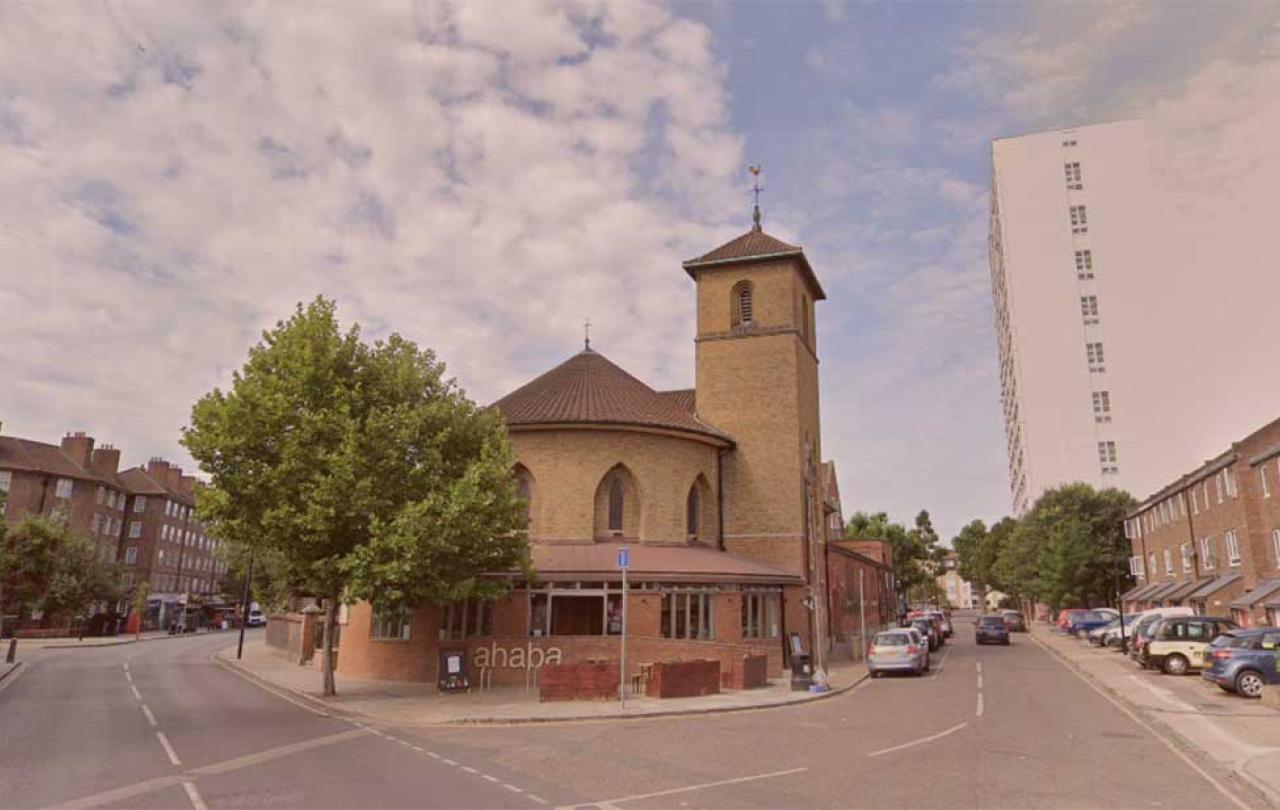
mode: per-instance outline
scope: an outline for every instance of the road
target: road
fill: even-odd
[[[971,625],[962,623],[926,678],[895,677],[866,681],[846,694],[799,706],[710,716],[476,728],[371,728],[323,715],[263,690],[211,662],[210,654],[233,641],[231,636],[198,637],[105,648],[40,651],[16,678],[0,685],[0,807],[91,806],[143,808],[366,807],[522,808],[588,806],[619,808],[916,807],[997,808],[1264,807],[1206,760],[1176,751],[1021,633],[1010,647],[973,646]]]

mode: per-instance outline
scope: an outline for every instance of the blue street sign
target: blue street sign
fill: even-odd
[[[617,550],[617,566],[621,569],[627,569],[629,566],[629,548],[625,547],[619,547]]]

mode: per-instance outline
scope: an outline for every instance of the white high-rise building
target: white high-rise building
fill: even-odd
[[[1160,297],[1159,277],[1169,251],[1162,237],[1158,199],[1152,190],[1143,124],[1135,121],[1066,129],[994,141],[989,246],[1013,512],[1023,515],[1045,489],[1079,480],[1098,487],[1117,486],[1142,498],[1167,475],[1168,463],[1148,414],[1153,398],[1145,364],[1158,354],[1161,326],[1153,326]]]

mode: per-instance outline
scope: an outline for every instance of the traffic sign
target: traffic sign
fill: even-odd
[[[625,547],[619,547],[617,550],[617,566],[621,569],[627,569],[629,566],[629,548]]]

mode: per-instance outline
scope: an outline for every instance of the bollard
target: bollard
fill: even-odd
[[[17,645],[17,639],[16,638],[11,638],[6,657],[6,663],[14,663],[16,659]]]

